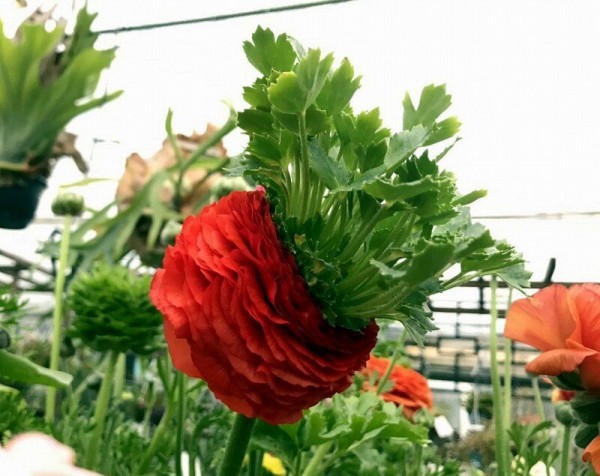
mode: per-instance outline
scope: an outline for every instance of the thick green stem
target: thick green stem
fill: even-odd
[[[382,206],[375,212],[369,221],[365,223],[340,254],[339,259],[342,262],[351,259],[358,250],[364,243],[368,235],[380,220],[387,209]]]
[[[546,420],[539,384],[539,377],[535,374],[532,378],[532,387],[536,409],[541,421],[542,422]]]
[[[322,465],[322,459],[326,456],[330,449],[333,445],[333,441],[328,441],[318,447],[315,453],[309,462],[309,463],[303,472],[301,476],[315,476],[323,472],[325,468]]]
[[[241,414],[237,414],[233,426],[222,463],[218,473],[219,476],[236,476],[239,474],[250,439],[255,422],[255,418],[249,418]]]
[[[560,476],[569,476],[570,450],[571,443],[570,439],[570,435],[571,425],[563,425],[563,437],[561,459],[561,465]]]
[[[50,370],[58,370],[60,357],[60,350],[62,342],[63,301],[66,268],[68,263],[68,256],[70,237],[70,232],[72,221],[72,216],[66,215],[63,221],[63,230],[60,249],[59,260],[59,266],[57,272],[55,286],[55,304],[53,314],[53,333],[51,351]],[[56,387],[48,387],[45,412],[45,421],[53,424],[55,415]]]
[[[121,353],[118,359],[115,372],[114,387],[113,395],[116,399],[120,399],[122,397],[125,377],[126,357],[125,353]]]
[[[176,476],[183,476],[181,457],[183,452],[183,439],[185,419],[186,409],[186,398],[187,376],[179,371],[177,377],[178,399],[178,410],[176,444]]]
[[[381,395],[383,393],[385,385],[388,381],[392,371],[398,360],[402,351],[407,334],[407,330],[405,327],[398,341],[395,346],[394,352],[390,360],[386,371],[379,381],[378,386],[376,392],[377,395]]]
[[[490,370],[493,390],[493,407],[495,434],[495,445],[496,457],[498,468],[498,475],[505,475],[509,474],[506,466],[507,462],[506,449],[505,441],[506,437],[504,426],[503,408],[500,377],[499,373],[497,355],[498,348],[497,337],[497,282],[495,276],[493,276],[490,283],[491,295],[491,317],[489,339],[491,366]]]
[[[109,361],[96,403],[94,415],[94,427],[87,449],[85,461],[85,467],[92,470],[95,466],[102,436],[104,429],[106,417],[110,399],[112,383],[114,378],[115,370],[119,354],[116,350],[109,353]]]

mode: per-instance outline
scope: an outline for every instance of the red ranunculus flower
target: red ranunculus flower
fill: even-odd
[[[393,388],[387,392],[384,393],[380,396],[386,401],[392,402],[403,407],[403,412],[406,417],[411,418],[418,409],[433,408],[433,396],[427,380],[423,375],[412,369],[404,367],[400,365],[395,365],[389,377],[389,381],[393,383]],[[384,375],[390,363],[390,359],[371,356],[367,364],[365,374],[369,377],[377,372],[378,376],[376,380],[375,385],[379,383],[380,378]]]
[[[595,284],[584,284],[567,287],[560,285],[552,285],[537,292],[533,297],[519,300],[513,303],[507,313],[505,335],[510,338],[531,345],[543,352],[526,366],[526,370],[535,374],[557,376],[564,372],[579,372],[584,387],[589,390],[600,390],[600,286]]]
[[[187,217],[174,246],[167,249],[162,269],[157,270],[151,289],[151,299],[164,316],[165,332],[171,356],[176,367],[190,376],[204,379],[215,395],[233,410],[248,417],[258,417],[271,424],[291,423],[301,418],[303,410],[348,387],[354,372],[363,367],[376,341],[378,326],[373,322],[360,332],[331,327],[324,319],[317,303],[311,296],[292,255],[280,242],[263,191],[234,192],[205,209],[196,217]]]

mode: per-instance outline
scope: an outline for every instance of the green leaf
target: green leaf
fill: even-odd
[[[257,109],[246,109],[238,114],[238,124],[244,131],[253,133],[264,134],[262,133],[268,134],[273,132],[273,117],[270,113]]]
[[[451,96],[447,94],[445,85],[435,86],[433,84],[427,86],[422,90],[418,106],[416,110],[410,97],[407,93],[403,102],[404,112],[403,129],[410,130],[415,126],[420,124],[426,127],[432,126],[436,120],[451,104]],[[447,130],[452,128],[455,123],[451,120],[445,127]]]
[[[317,99],[317,104],[331,116],[339,113],[347,106],[354,94],[360,87],[360,76],[354,79],[354,69],[348,60],[345,57],[339,68],[333,73],[332,77],[327,79]]]
[[[286,71],[290,71],[296,59],[296,55],[293,48],[285,34],[280,35],[275,39],[273,32],[269,29],[264,29],[259,26],[252,36],[253,43],[248,41],[244,42],[243,49],[250,63],[261,73],[266,77],[274,70],[282,72]]]
[[[423,240],[419,245],[420,249],[416,250],[406,266],[398,269],[392,268],[376,260],[371,260],[371,263],[378,268],[383,276],[388,276],[394,279],[401,279],[410,285],[416,285],[426,281],[441,272],[451,260],[455,249],[452,243],[429,241]]]
[[[436,190],[438,187],[438,182],[431,177],[427,177],[413,182],[403,183],[394,183],[381,179],[374,182],[365,184],[363,190],[373,196],[384,200],[390,204],[396,202],[405,200],[427,192]]]
[[[532,275],[531,271],[526,270],[523,264],[519,263],[509,267],[497,272],[498,277],[508,284],[510,286],[519,290],[523,292],[530,287],[530,279]]]
[[[461,125],[460,121],[455,117],[453,116],[433,125],[432,129],[427,138],[424,144],[425,146],[435,144],[443,141],[452,137],[458,133]]]
[[[406,160],[409,156],[413,154],[416,149],[424,144],[428,136],[428,130],[423,127],[422,125],[418,124],[409,131],[403,131],[392,136],[384,161],[389,170],[393,170],[399,165]]]
[[[268,97],[273,106],[285,113],[292,114],[296,114],[305,111],[306,105],[306,98],[298,82],[296,73],[292,72],[285,72],[278,76],[276,83],[271,84],[268,88]]]
[[[252,435],[251,445],[277,456],[288,468],[293,467],[294,460],[298,451],[298,447],[286,431],[277,426],[270,425],[258,419],[254,428]]]
[[[73,377],[69,374],[63,372],[51,370],[38,365],[24,357],[10,353],[4,350],[0,350],[0,376],[20,383],[35,384],[57,387],[68,387],[71,383]]]
[[[308,147],[309,151],[310,167],[319,177],[325,186],[331,190],[347,185],[349,181],[350,175],[343,165],[335,162],[321,147],[316,140],[311,140]]]

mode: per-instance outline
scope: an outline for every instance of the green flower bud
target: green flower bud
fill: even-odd
[[[52,201],[51,209],[54,214],[58,216],[64,216],[68,215],[73,216],[80,216],[84,210],[84,201],[83,197],[71,192],[62,192]]]
[[[583,424],[578,430],[575,436],[575,443],[579,448],[583,448],[587,447],[590,442],[600,434],[600,432],[597,425],[587,425]]]
[[[72,284],[69,299],[71,307],[75,314],[70,335],[78,338],[94,350],[125,352],[130,350],[138,354],[148,354],[159,348],[161,331],[162,317],[149,300],[150,276],[138,277],[125,267],[108,265],[98,263],[90,273],[79,275]]]
[[[570,402],[573,409],[580,419],[587,424],[596,424],[600,422],[600,395],[593,395],[587,392],[583,392],[577,394]]]
[[[567,402],[560,402],[554,406],[556,419],[562,424],[566,426],[570,426],[578,421],[569,403]]]

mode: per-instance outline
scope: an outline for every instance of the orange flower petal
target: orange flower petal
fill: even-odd
[[[600,351],[600,286],[592,284],[586,284],[582,285],[574,285],[569,288],[569,293],[573,302],[581,324],[581,338],[577,340],[587,347]]]
[[[543,351],[547,351],[564,347],[566,339],[572,336],[577,327],[577,323],[570,308],[567,288],[561,285],[552,285],[537,292],[532,298],[522,299],[515,302],[508,311],[506,321],[505,335],[510,338],[530,345]]]
[[[593,466],[596,473],[600,475],[600,436],[597,436],[585,449],[583,455],[583,461],[587,462],[591,462]]]
[[[586,357],[596,354],[595,351],[587,349],[555,349],[543,353],[527,364],[526,369],[528,372],[540,375],[548,375],[555,376],[565,372],[574,372]]]

